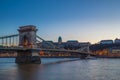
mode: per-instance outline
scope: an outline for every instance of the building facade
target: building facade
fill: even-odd
[[[51,48],[66,49],[75,50],[81,48],[81,47],[90,46],[91,45],[90,42],[79,42],[76,40],[69,40],[65,42],[62,42],[62,37],[58,37],[58,42],[54,42],[50,40],[51,41],[44,41],[40,43],[38,43],[39,46],[38,47],[45,48],[49,49],[48,48],[50,49]]]
[[[102,40],[101,39],[100,44],[113,44],[113,40]]]

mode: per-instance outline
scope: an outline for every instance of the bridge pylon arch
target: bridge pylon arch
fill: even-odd
[[[41,63],[41,61],[39,55],[39,51],[40,50],[36,49],[36,33],[37,31],[36,26],[30,25],[26,25],[28,26],[23,26],[18,29],[19,33],[19,46],[20,46],[24,49],[22,50],[18,50],[17,53],[18,53],[16,59],[16,61],[14,62],[19,63]]]

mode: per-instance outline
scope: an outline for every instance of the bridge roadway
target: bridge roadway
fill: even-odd
[[[77,50],[71,50],[57,49],[48,49],[34,48],[29,48],[15,47],[0,47],[0,51],[22,51],[31,50],[44,51],[57,52],[69,52],[74,54],[75,53],[83,55],[89,55],[89,53],[87,52],[81,52]]]
[[[45,51],[58,52],[68,52],[72,53],[85,54],[90,54],[87,52],[81,52],[77,50],[71,50],[59,49],[41,49],[41,51]]]

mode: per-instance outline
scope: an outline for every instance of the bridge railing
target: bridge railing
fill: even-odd
[[[19,34],[14,34],[12,35],[0,36],[0,46],[18,46],[19,42]]]

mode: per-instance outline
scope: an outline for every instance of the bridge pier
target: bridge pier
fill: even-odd
[[[80,53],[78,57],[81,59],[85,59],[88,55],[89,54],[83,54],[85,55],[81,54],[80,56]]]
[[[23,50],[19,50],[17,51],[18,55],[17,54],[16,61],[14,62],[19,63],[41,63],[40,56],[39,58],[39,53],[40,49],[39,51],[36,47],[37,46],[36,43],[36,33],[37,31],[36,26],[30,25],[26,25],[28,26],[22,26],[18,29],[19,33],[19,46],[22,46]],[[14,42],[14,39],[13,40]]]
[[[18,63],[39,63],[40,65],[41,61],[39,54],[39,51],[38,50],[28,49],[26,50],[18,50],[17,52],[17,56],[15,62]]]

